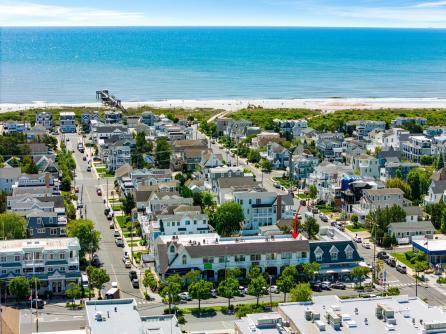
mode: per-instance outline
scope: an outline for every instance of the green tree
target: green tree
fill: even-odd
[[[303,229],[307,234],[309,239],[313,239],[318,233],[319,231],[319,227],[320,227],[315,218],[311,217],[310,217],[306,219],[303,224]]]
[[[359,226],[359,218],[357,214],[352,214],[350,218],[350,219],[352,223],[354,228],[358,228]]]
[[[188,288],[188,291],[191,297],[198,300],[198,308],[200,315],[201,313],[201,300],[205,300],[210,298],[211,296],[211,291],[213,287],[213,283],[208,281],[201,279],[191,283]]]
[[[60,189],[63,191],[71,191],[71,178],[69,176],[65,175],[62,178],[60,185]]]
[[[201,279],[201,274],[200,270],[191,270],[184,276],[186,285],[188,285]]]
[[[162,138],[157,139],[156,143],[155,156],[156,167],[161,168],[165,169],[170,167],[170,165],[171,147],[166,138],[162,137]]]
[[[90,284],[92,287],[97,289],[99,293],[99,298],[101,298],[101,290],[104,284],[110,281],[110,278],[105,269],[101,268],[96,268],[92,266],[88,266],[87,269],[87,273],[89,280]]]
[[[9,293],[15,296],[17,301],[23,299],[31,293],[30,284],[29,280],[25,277],[21,276],[16,276],[18,277],[15,277],[9,281],[8,286]]]
[[[39,172],[38,168],[35,163],[31,156],[25,156],[22,161],[22,168],[21,168],[23,173],[32,174],[36,174]]]
[[[443,154],[439,154],[439,157],[437,162],[436,167],[437,170],[441,169],[445,167],[444,163]]]
[[[258,163],[261,159],[260,151],[258,150],[250,150],[247,155],[247,160],[252,163]]]
[[[27,237],[27,223],[25,218],[14,212],[7,211],[0,214],[0,238],[4,240],[15,239],[23,239]]]
[[[311,301],[312,299],[312,290],[309,283],[300,283],[290,291],[291,299],[291,301],[296,302],[304,302]]]
[[[219,235],[225,236],[229,236],[239,231],[241,227],[241,223],[244,219],[244,214],[242,208],[239,203],[233,202],[226,202],[221,205],[217,208],[214,216],[211,222],[213,227],[214,227]]]
[[[366,218],[366,225],[370,230],[372,236],[376,243],[381,246],[384,246],[384,242],[387,242],[390,246],[389,238],[385,238],[387,232],[388,224],[396,222],[401,222],[405,220],[406,214],[403,208],[397,205],[391,206],[393,207],[379,208],[369,213],[369,214]]]
[[[422,198],[428,191],[430,183],[431,171],[426,168],[419,167],[411,170],[408,174],[407,178],[407,182],[411,189],[411,197],[410,199],[416,203],[420,203],[422,200]]]
[[[316,185],[312,184],[309,186],[308,193],[309,198],[313,200],[316,199],[318,193]]]
[[[74,309],[75,303],[75,299],[77,299],[81,297],[82,293],[81,287],[77,284],[72,282],[70,283],[69,283],[65,291],[65,293],[67,298],[72,300],[72,306]]]
[[[272,167],[271,163],[267,160],[266,159],[262,159],[260,162],[260,165],[263,172],[270,173],[272,171]]]
[[[284,302],[286,302],[286,296],[296,284],[296,281],[297,271],[295,266],[287,266],[279,277],[277,281],[277,284],[280,290],[280,291],[284,293]]]
[[[351,276],[355,278],[359,281],[359,285],[362,286],[362,282],[363,280],[367,275],[370,271],[371,270],[367,267],[359,266],[355,267],[354,267],[351,272]]]
[[[95,230],[93,222],[90,220],[81,219],[79,220],[74,220],[70,221],[67,225],[67,235],[70,237],[77,237],[79,241],[81,249],[78,255],[83,259],[87,253],[91,255],[99,248],[100,235],[99,231]]]
[[[201,202],[201,206],[203,210],[208,209],[209,209],[215,206],[216,204],[213,194],[209,192],[202,192],[198,194],[200,194]]]
[[[122,208],[124,212],[126,215],[130,215],[132,211],[136,206],[136,203],[132,194],[130,193],[128,194],[126,194],[122,200]]]
[[[252,295],[256,297],[256,305],[258,305],[260,296],[264,293],[264,288],[267,284],[266,280],[263,275],[262,275],[259,267],[255,266],[252,266],[248,274],[248,276],[250,280],[248,287],[248,294]]]
[[[393,177],[395,178],[389,178],[386,182],[386,187],[391,188],[397,188],[401,189],[404,193],[404,196],[407,198],[411,198],[411,189],[410,185],[406,182],[399,178]]]
[[[231,307],[230,301],[233,297],[237,295],[239,291],[239,283],[237,279],[233,277],[228,277],[219,283],[217,291],[219,295],[228,299],[228,309],[232,308]]]
[[[179,300],[179,296],[178,295],[181,291],[183,284],[183,280],[180,275],[177,274],[169,276],[161,285],[160,290],[160,295],[168,302],[169,314],[173,313],[172,312],[171,307],[172,303]]]
[[[7,207],[7,196],[6,192],[2,191],[0,191],[0,213],[2,213],[6,211]]]
[[[312,281],[314,280],[315,275],[320,269],[320,264],[316,262],[308,262],[303,265],[303,272],[306,277],[307,280]]]

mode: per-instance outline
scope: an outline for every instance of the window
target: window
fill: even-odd
[[[194,225],[198,224],[197,223],[196,219],[195,221],[194,219]]]
[[[235,258],[235,262],[245,262],[245,256],[243,255],[236,255]]]
[[[37,228],[37,233],[40,234],[44,234],[45,232],[45,228],[39,228],[38,230]]]
[[[302,258],[307,258],[307,253],[306,252],[302,252],[301,255]]]
[[[24,260],[32,260],[32,254],[30,253],[25,253],[24,256]]]
[[[59,257],[61,258],[59,259],[65,259],[65,253],[60,253]]]
[[[57,228],[51,228],[50,231],[50,235],[57,235]]]
[[[261,204],[261,199],[256,199],[256,204],[259,205]]]
[[[34,230],[33,229],[29,229],[29,234],[31,237],[34,233],[33,234]]]
[[[212,257],[203,257],[203,263],[212,263],[214,262],[214,258]]]
[[[338,249],[334,246],[333,245],[330,249],[330,256],[332,261],[337,261],[338,259],[338,253],[339,253]]]
[[[52,267],[48,267],[47,270],[49,272],[53,272],[53,268]]]
[[[225,263],[226,261],[226,257],[224,256],[220,256],[219,259],[219,263]]]
[[[6,274],[7,271],[6,270],[2,270],[2,274]]]
[[[240,205],[243,205],[243,200],[240,200]]]
[[[292,253],[290,252],[284,252],[286,253],[282,253],[281,258],[284,259],[291,259],[292,257]]]
[[[276,257],[274,253],[270,253],[272,254],[267,254],[266,256],[266,260],[275,260]]]
[[[182,257],[182,265],[186,265],[187,263],[187,256],[184,254]]]
[[[260,261],[261,259],[261,255],[259,254],[254,254],[250,256],[250,260],[253,261]]]
[[[1,262],[6,262],[7,261],[7,257],[5,256],[1,256],[0,259]]]
[[[175,253],[175,248],[172,244],[170,247],[170,253]]]
[[[185,223],[185,225],[190,225],[190,221],[188,220],[186,220]]]
[[[54,254],[52,253],[49,254],[49,259],[54,259]]]
[[[65,267],[61,267],[60,266],[59,271],[64,272],[65,272]]]
[[[350,260],[353,259],[353,254],[354,250],[353,249],[349,244],[345,249],[346,259]]]
[[[15,255],[14,260],[17,262],[21,261],[21,259],[20,255]]]

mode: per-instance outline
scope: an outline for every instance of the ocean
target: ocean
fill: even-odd
[[[112,27],[108,28],[0,28],[0,103],[29,103],[33,101],[42,101],[58,103],[78,103],[95,102],[95,90],[108,89],[124,101],[149,101],[173,99],[277,99],[350,97],[373,98],[446,97],[446,30],[422,29],[281,28],[199,28]]]

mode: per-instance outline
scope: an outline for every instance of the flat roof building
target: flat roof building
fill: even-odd
[[[417,297],[399,296],[347,299],[343,300],[334,295],[314,297],[312,302],[279,304],[278,313],[283,317],[283,322],[287,324],[293,332],[309,334],[322,332],[327,334],[342,333],[350,333],[373,334],[391,331],[395,333],[413,334],[426,333],[446,333],[446,314],[441,307],[430,306]]]

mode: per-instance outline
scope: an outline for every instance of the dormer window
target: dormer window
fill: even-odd
[[[351,245],[347,245],[347,248],[346,246],[345,251],[346,259],[351,260],[353,259],[353,255],[354,251],[353,247]]]
[[[321,262],[322,260],[323,255],[324,253],[322,249],[318,246],[315,250],[314,253],[316,261],[317,262]]]
[[[334,246],[332,246],[330,250],[330,254],[331,258],[332,261],[336,261],[338,260],[338,256],[339,250]]]
[[[175,247],[176,246],[172,245],[170,247],[170,253],[175,253]]]

